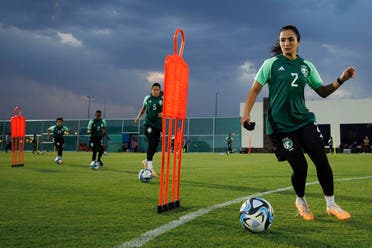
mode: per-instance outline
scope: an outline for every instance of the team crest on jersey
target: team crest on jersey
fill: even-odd
[[[293,150],[293,142],[290,138],[286,137],[282,139],[282,143],[284,148],[289,151]]]
[[[301,65],[301,73],[302,73],[304,77],[308,77],[309,73],[308,67],[305,65]]]

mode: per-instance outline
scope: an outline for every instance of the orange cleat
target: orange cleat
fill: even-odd
[[[152,172],[152,176],[154,177],[158,177],[157,173],[153,170],[151,170]]]
[[[341,221],[343,221],[347,220],[351,218],[351,214],[348,212],[344,210],[336,204],[334,206],[328,207],[327,206],[327,211],[328,215],[332,216],[332,215],[334,216]]]
[[[314,220],[314,216],[311,211],[307,203],[302,201],[299,201],[295,203],[296,207],[298,210],[298,215],[305,220]]]

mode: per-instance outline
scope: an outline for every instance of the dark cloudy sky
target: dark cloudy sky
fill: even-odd
[[[357,77],[329,98],[371,98],[372,88],[372,67],[370,60],[372,53],[372,1],[366,0],[258,0],[223,0],[219,1],[213,0],[120,0],[113,1],[79,0],[0,0],[0,119],[9,119],[14,105],[22,105],[27,119],[53,118],[60,116],[67,118],[87,118],[88,106],[87,96],[93,96],[92,110],[106,108],[106,118],[133,118],[137,113],[152,83],[162,81],[164,57],[173,52],[173,33],[179,26],[184,30],[186,37],[184,58],[189,65],[189,84],[188,117],[214,116],[215,96],[218,91],[218,116],[239,116],[239,103],[243,101],[252,83],[253,78],[264,59],[271,56],[269,49],[277,40],[279,27],[289,24],[297,25],[302,36],[299,54],[315,64],[323,80],[328,83],[338,77],[346,66],[353,65],[357,67]],[[306,93],[309,100],[319,98],[308,88]],[[260,99],[268,94],[266,89],[260,94]]]

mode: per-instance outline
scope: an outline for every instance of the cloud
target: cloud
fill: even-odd
[[[20,77],[7,79],[9,86],[7,89],[7,94],[2,97],[4,103],[0,111],[0,116],[10,116],[10,113],[14,106],[19,105],[23,107],[23,111],[27,119],[49,119],[61,116],[67,119],[87,118],[88,102],[87,95],[79,94],[71,90],[52,85],[46,86],[47,84],[34,81]],[[91,111],[90,116],[92,117],[95,109],[107,110],[105,114],[111,118],[121,118],[129,116],[135,116],[137,109],[131,105],[114,103],[110,101],[105,102],[103,98],[95,99],[91,102]]]
[[[147,81],[152,84],[153,83],[160,83],[164,81],[164,73],[160,72],[152,71],[154,72],[148,72],[146,78]]]
[[[249,82],[253,82],[255,75],[256,77],[257,71],[257,70],[254,64],[255,63],[253,63],[249,61],[245,61],[242,65],[239,66],[240,77],[239,78],[242,82],[246,83]]]
[[[82,42],[76,38],[70,33],[65,33],[57,32],[58,37],[60,38],[60,42],[63,44],[67,44],[72,46],[75,47],[80,47],[82,46]]]
[[[339,47],[339,46],[328,44],[322,44],[321,46],[325,48],[330,54],[338,56],[348,57],[352,57],[357,56],[357,53],[349,49]]]

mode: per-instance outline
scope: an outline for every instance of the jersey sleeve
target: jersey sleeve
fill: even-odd
[[[93,120],[90,120],[88,124],[88,125],[87,129],[90,130],[92,129],[93,124]]]
[[[146,95],[148,96],[145,96],[143,103],[143,106],[147,107],[145,106],[147,106],[147,102],[150,97],[150,95]]]
[[[68,132],[69,131],[68,127],[64,126],[63,127],[64,132]]]
[[[273,57],[269,59],[266,59],[260,68],[258,72],[255,77],[255,81],[256,81],[261,85],[263,86],[270,80],[271,76],[271,70],[273,62],[278,59],[275,57]]]
[[[305,59],[304,63],[305,63],[309,66],[310,70],[310,73],[308,78],[308,82],[309,86],[313,89],[316,89],[323,85],[323,82],[317,70],[313,64],[309,61],[306,61]]]
[[[54,125],[50,127],[49,126],[48,131],[53,132],[56,126]]]
[[[102,119],[103,127],[104,128],[108,127],[107,126],[107,123],[105,119]]]

